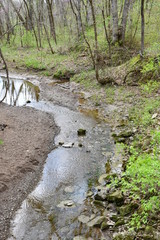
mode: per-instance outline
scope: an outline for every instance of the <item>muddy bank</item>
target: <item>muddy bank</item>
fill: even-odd
[[[15,212],[18,208],[29,192],[33,189],[35,185],[38,181],[46,158],[48,153],[54,148],[54,137],[57,132],[58,131],[52,118],[50,115],[45,113],[28,108],[24,107],[20,108],[16,107],[11,107],[1,103],[0,108],[0,137],[3,141],[3,143],[0,147],[0,195],[0,239],[6,239],[7,235],[9,232],[9,226],[10,220]]]

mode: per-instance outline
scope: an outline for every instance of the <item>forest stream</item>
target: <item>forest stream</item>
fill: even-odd
[[[23,202],[20,208],[16,213],[11,223],[11,228],[10,230],[11,236],[9,240],[17,239],[16,240],[48,239],[57,240],[55,239],[71,240],[80,235],[89,239],[101,239],[101,230],[96,228],[91,228],[84,225],[77,220],[79,216],[86,213],[94,217],[100,214],[96,208],[91,208],[89,196],[96,194],[96,185],[98,177],[105,172],[105,164],[109,155],[112,157],[114,154],[114,144],[110,134],[110,129],[108,125],[94,117],[89,116],[79,111],[74,111],[62,106],[59,106],[47,101],[39,100],[39,88],[28,81],[17,79],[10,79],[10,86],[5,103],[16,106],[22,106],[26,105],[35,109],[47,112],[52,115],[59,129],[59,133],[54,140],[53,144],[55,148],[47,157],[42,176],[38,184]],[[121,168],[121,164],[118,160],[112,163],[111,168],[111,172],[118,172]],[[87,133],[83,136],[78,136],[77,129],[85,129]],[[5,85],[5,78],[0,78],[0,86],[2,90]]]

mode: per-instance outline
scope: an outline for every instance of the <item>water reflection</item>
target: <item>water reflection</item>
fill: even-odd
[[[34,101],[38,102],[39,98],[39,87],[36,86],[31,83],[31,82],[23,80],[14,79],[10,79],[9,84],[9,88],[7,92],[7,95],[4,101],[4,103],[6,103],[13,106],[22,106],[28,102],[33,101]],[[0,77],[0,99],[2,99],[5,94],[7,83],[7,82],[6,78],[2,77]]]

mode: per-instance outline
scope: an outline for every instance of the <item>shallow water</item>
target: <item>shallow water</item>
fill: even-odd
[[[58,106],[45,102],[35,102],[35,99],[27,106],[44,111],[53,115],[56,123],[60,127],[60,132],[52,144],[57,147],[48,156],[46,161],[41,179],[35,189],[22,204],[21,208],[17,211],[11,225],[11,237],[8,239],[27,240],[51,240],[63,239],[70,240],[77,235],[83,235],[96,240],[100,238],[101,233],[96,229],[89,229],[78,222],[77,218],[80,214],[85,212],[89,204],[86,195],[89,190],[95,191],[94,187],[97,179],[100,174],[104,173],[104,166],[107,160],[107,153],[112,154],[113,156],[114,146],[110,136],[110,129],[105,123],[97,121],[95,117],[90,117],[80,112],[76,112],[64,107]],[[86,136],[78,137],[77,131],[80,128],[86,129]],[[22,91],[22,96],[24,92],[24,102],[26,102],[26,91]],[[62,202],[68,200],[69,200],[68,204],[63,205]]]
[[[7,92],[7,95],[4,101],[4,103],[6,103],[13,106],[22,106],[28,102],[29,101],[38,101],[39,99],[39,88],[31,83],[31,82],[25,80],[15,79],[10,78],[9,84],[9,88]],[[5,94],[7,83],[7,81],[5,77],[0,77],[0,99],[2,99]]]

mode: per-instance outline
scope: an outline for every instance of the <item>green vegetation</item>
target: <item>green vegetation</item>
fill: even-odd
[[[3,143],[3,142],[0,138],[0,145],[4,144]]]

